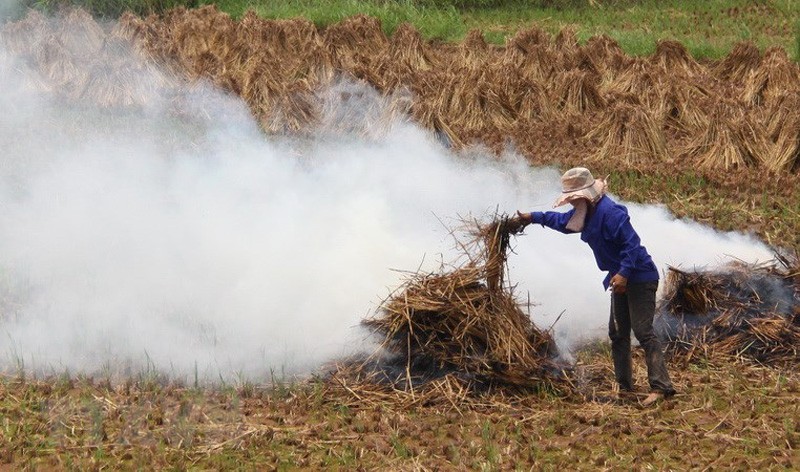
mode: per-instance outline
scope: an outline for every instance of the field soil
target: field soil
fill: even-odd
[[[672,362],[669,367],[679,393],[673,399],[645,408],[640,405],[646,380],[641,355],[635,353],[636,379],[640,387],[638,398],[618,400],[610,385],[613,376],[608,349],[599,344],[584,350],[579,356],[576,392],[565,396],[546,394],[515,396],[492,395],[466,398],[357,391],[344,384],[318,379],[266,387],[253,385],[221,388],[190,388],[150,378],[115,386],[97,379],[65,378],[40,381],[11,376],[0,378],[0,466],[10,470],[29,469],[92,470],[125,468],[403,470],[524,470],[550,468],[605,470],[636,469],[723,469],[746,470],[790,469],[800,461],[800,378],[796,370],[761,367],[732,360],[688,365]]]

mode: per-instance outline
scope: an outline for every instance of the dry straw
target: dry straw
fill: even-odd
[[[590,145],[600,145],[589,152],[603,159],[622,154],[624,165],[673,162],[663,149],[675,150],[682,159],[707,169],[758,167],[774,172],[795,172],[798,167],[798,120],[785,110],[795,106],[800,90],[800,70],[782,49],[770,48],[762,56],[752,43],[741,43],[721,61],[697,62],[680,43],[660,40],[652,57],[629,58],[614,40],[600,35],[579,46],[574,30],[564,29],[553,38],[536,26],[516,33],[503,47],[487,45],[482,33],[473,29],[460,45],[427,43],[412,26],[404,24],[388,39],[377,19],[358,14],[321,31],[307,19],[267,20],[250,11],[237,21],[212,6],[195,9],[176,8],[161,15],[142,18],[126,13],[109,33],[82,10],[67,10],[57,22],[32,10],[24,20],[3,24],[0,39],[6,50],[39,73],[29,85],[69,101],[93,102],[104,107],[138,107],[182,83],[208,80],[227,91],[242,96],[267,133],[311,133],[321,118],[319,94],[342,76],[378,89],[393,104],[392,114],[405,114],[458,148],[479,141],[502,150],[509,140],[535,161],[554,162],[576,155]],[[132,71],[156,82],[143,87],[122,76]],[[127,42],[136,54],[118,62],[122,43]],[[166,71],[159,78],[147,71],[150,66]]]
[[[592,159],[600,161],[607,161],[614,160],[623,162],[634,167],[666,161],[668,157],[665,138],[661,124],[656,117],[640,107],[619,103],[612,108],[605,111],[601,122],[586,136],[599,142],[599,147]]]
[[[700,131],[691,138],[680,152],[681,156],[691,162],[696,162],[699,167],[711,169],[729,169],[750,167],[757,163],[765,148],[764,135],[760,125],[752,118],[744,115],[741,109],[735,103],[725,102],[720,102],[710,111],[708,119]]]
[[[784,94],[790,91],[796,93],[800,92],[800,70],[797,64],[790,60],[784,49],[772,47],[765,52],[762,60],[758,67],[750,72],[747,77],[742,98],[746,102],[754,105],[769,104]]]
[[[467,263],[450,271],[413,274],[398,291],[385,301],[375,316],[364,321],[364,325],[378,334],[383,341],[378,356],[382,356],[384,365],[373,356],[365,362],[348,364],[341,368],[351,377],[375,379],[375,373],[380,372],[382,381],[396,388],[421,388],[413,382],[428,381],[448,376],[459,381],[469,391],[498,388],[530,390],[552,385],[557,370],[552,360],[557,353],[554,342],[547,332],[539,330],[521,309],[510,288],[505,284],[504,270],[511,233],[515,231],[508,218],[501,217],[488,225],[475,227],[474,240],[462,246],[468,259]],[[386,364],[396,367],[387,370]]]

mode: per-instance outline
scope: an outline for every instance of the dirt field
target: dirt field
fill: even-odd
[[[727,469],[746,470],[791,469],[800,459],[800,401],[800,379],[794,369],[780,370],[741,364],[735,361],[698,365],[669,365],[679,392],[673,400],[645,409],[634,400],[617,402],[610,389],[611,369],[608,351],[582,353],[578,367],[585,382],[577,395],[560,397],[544,394],[515,398],[492,396],[451,403],[444,396],[426,405],[413,395],[363,396],[349,391],[344,386],[321,381],[267,387],[251,385],[218,389],[195,389],[146,380],[116,387],[87,379],[58,379],[42,382],[4,376],[0,385],[0,411],[2,418],[0,461],[11,469],[24,468],[98,470],[106,468],[282,469],[397,470],[520,470],[560,468],[601,470],[638,469]],[[641,358],[635,358],[639,386],[645,381]]]

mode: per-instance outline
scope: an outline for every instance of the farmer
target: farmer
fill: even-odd
[[[603,282],[605,288],[612,290],[609,329],[616,380],[623,395],[633,391],[630,330],[632,330],[645,352],[650,392],[642,404],[650,405],[675,393],[667,371],[662,348],[653,330],[656,292],[659,278],[658,270],[631,224],[626,207],[616,203],[605,194],[606,182],[601,179],[595,179],[587,168],[578,167],[568,170],[562,177],[562,194],[554,204],[554,208],[570,203],[573,208],[565,213],[551,211],[526,213],[518,212],[511,220],[511,225],[519,230],[531,223],[537,223],[566,234],[579,233],[581,240],[587,243],[593,251],[598,267],[608,273]]]

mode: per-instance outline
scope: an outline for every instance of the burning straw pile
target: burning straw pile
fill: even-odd
[[[549,334],[538,329],[520,308],[510,288],[504,285],[504,270],[510,235],[515,231],[504,216],[488,226],[479,226],[472,242],[463,246],[469,261],[453,271],[435,274],[416,274],[385,302],[374,317],[365,320],[362,324],[383,338],[381,349],[367,359],[340,366],[336,376],[403,390],[411,390],[444,382],[460,391],[484,391],[498,388],[516,391],[537,389],[551,384],[557,371],[554,361],[557,354],[555,343]]]
[[[779,257],[780,264],[758,265],[733,264],[722,271],[700,271],[688,272],[670,267],[665,295],[655,322],[656,331],[669,347],[689,360],[698,357],[724,356],[746,358],[760,363],[786,365],[800,362],[800,273],[800,265],[792,265],[787,258]]]

